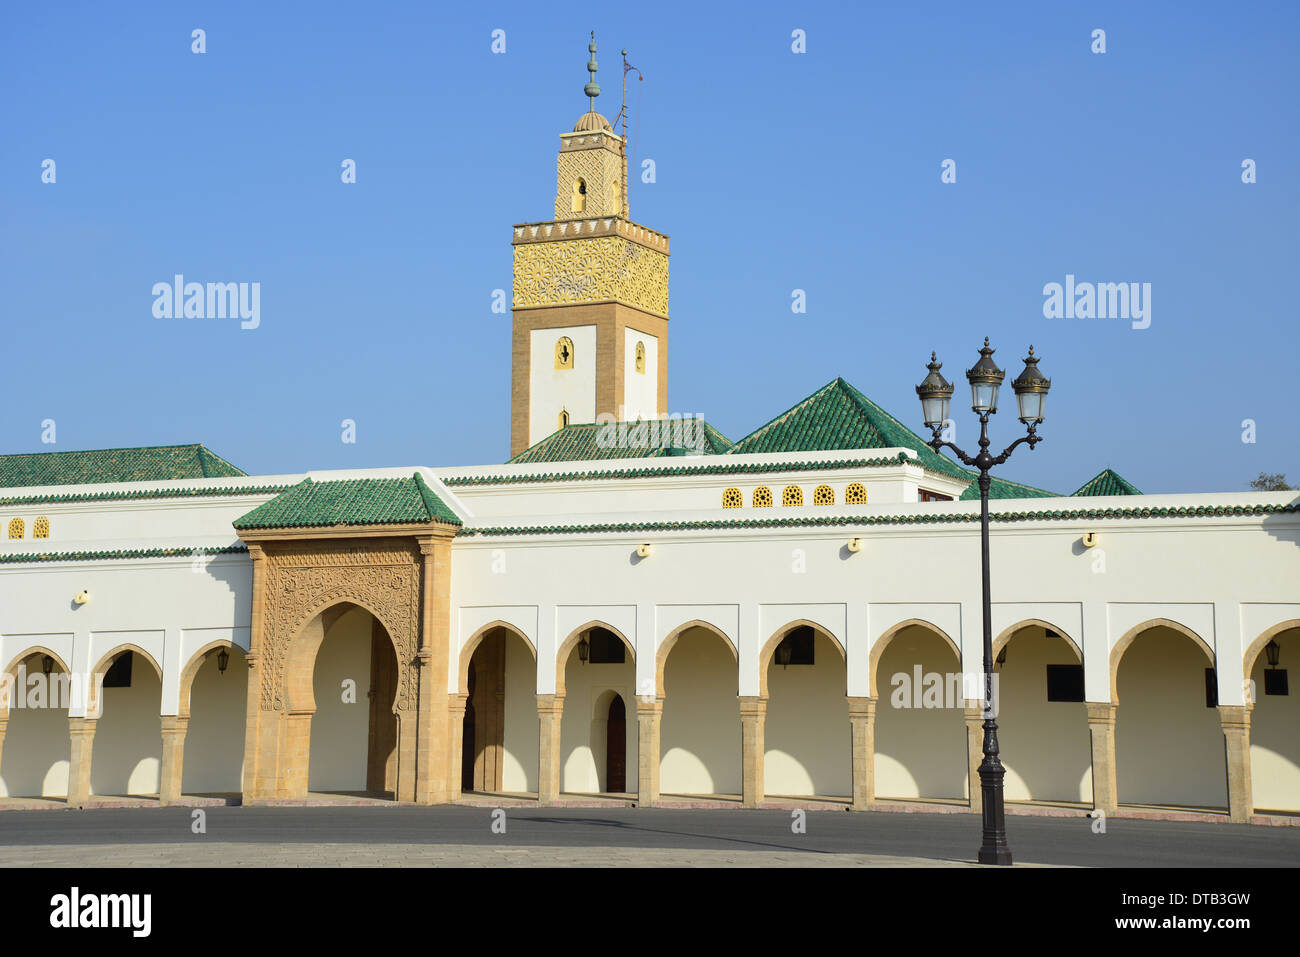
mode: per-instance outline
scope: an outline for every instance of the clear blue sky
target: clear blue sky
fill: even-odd
[[[1012,377],[1031,342],[1053,382],[1042,446],[1020,451],[1000,474],[1067,493],[1108,464],[1148,493],[1242,489],[1262,469],[1300,479],[1300,428],[1295,388],[1300,59],[1296,3],[815,4],[237,3],[10,4],[0,34],[0,195],[4,400],[0,407],[0,452],[202,442],[253,474],[333,467],[490,464],[508,457],[510,316],[491,313],[492,290],[511,287],[510,225],[551,217],[558,136],[583,112],[587,31],[597,30],[604,113],[618,112],[620,47],[643,72],[635,149],[657,163],[657,183],[632,185],[632,218],[672,236],[669,410],[704,415],[737,439],[839,374],[919,431],[918,383],[932,348],[957,380],[986,334]],[[242,331],[235,320],[155,320],[151,287],[179,272],[191,280],[261,282],[261,328]],[[1139,331],[1120,319],[1044,319],[1042,287],[1069,274],[1087,282],[1151,282],[1151,327]],[[1012,414],[996,416],[995,440],[1002,445],[1020,430]],[[41,420],[57,421],[57,446],[41,445]],[[958,441],[974,444],[970,413],[960,412]],[[357,161],[357,184],[339,182],[343,159]],[[1241,183],[1242,159],[1256,160],[1258,183]],[[357,421],[357,443],[340,442],[342,419]],[[207,53],[191,53],[192,29],[206,29]],[[791,313],[794,288],[807,290],[807,314]],[[792,30],[806,30],[807,54],[791,53]],[[942,161],[956,160],[957,183],[940,183]],[[491,53],[491,31],[506,30],[506,54]],[[56,160],[56,184],[41,183],[43,159]],[[1091,53],[1093,29],[1105,29],[1107,53]],[[1240,441],[1245,418],[1256,420],[1256,444]]]

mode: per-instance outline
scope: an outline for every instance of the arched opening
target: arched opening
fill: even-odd
[[[182,697],[180,713],[189,716],[185,738],[181,789],[183,794],[202,795],[241,794],[245,736],[247,692],[249,670],[243,649],[224,641],[198,653],[182,675]]]
[[[1300,812],[1300,683],[1290,677],[1293,672],[1300,676],[1300,622],[1290,622],[1290,626],[1262,636],[1253,644],[1259,648],[1253,662],[1246,662],[1251,680],[1253,707],[1250,720],[1252,801],[1258,811]]]
[[[0,704],[0,717],[8,717],[0,756],[0,797],[66,798],[70,763],[70,745],[67,709],[71,699],[71,680],[68,670],[59,657],[44,649],[37,649],[26,653],[12,664],[6,673],[10,678],[7,715]]]
[[[965,691],[959,653],[951,639],[924,623],[907,623],[882,637],[872,651],[872,686],[878,698],[875,729],[875,784],[878,797],[910,799],[967,799],[969,782],[965,719]]]
[[[609,791],[609,721],[611,704],[616,696],[626,702],[632,700],[635,689],[635,665],[633,648],[616,629],[595,621],[574,632],[560,649],[564,682],[556,690],[565,695],[561,726],[561,791],[576,793],[627,793]],[[625,766],[635,767],[637,758],[636,721],[624,721],[623,734]]]
[[[620,793],[627,791],[626,780],[627,725],[625,704],[621,695],[611,692],[606,717],[606,751],[605,760],[604,791]]]
[[[154,659],[139,648],[116,649],[103,659],[91,674],[104,677],[97,698],[100,710],[91,753],[90,794],[106,796],[156,796],[159,791],[162,752],[161,729],[161,672]]]
[[[660,732],[661,759],[660,770],[660,793],[683,795],[708,794],[740,795],[742,788],[741,723],[737,705],[738,673],[736,654],[730,642],[713,628],[701,624],[689,624],[667,638],[660,650],[663,704]]]
[[[1020,623],[996,638],[994,652],[1002,663],[996,665],[1000,758],[1006,770],[1004,785],[1006,800],[1092,803],[1091,741],[1085,704],[1082,661],[1074,644],[1063,633],[1043,623]]]
[[[304,666],[298,684],[290,687],[289,715],[309,718],[306,775],[308,791],[392,797],[396,788],[398,723],[394,708],[398,682],[398,665],[393,643],[382,623],[366,609],[346,601],[321,612],[294,640],[304,644],[297,650]],[[306,700],[302,678],[310,675],[312,696]]]
[[[1113,651],[1117,697],[1116,726],[1117,797],[1121,804],[1164,805],[1199,808],[1224,808],[1227,804],[1225,750],[1210,652],[1202,641],[1170,623],[1148,623],[1124,636]]]
[[[574,212],[582,212],[586,210],[587,188],[585,178],[579,177],[575,181],[573,187],[571,209]]]
[[[487,629],[467,646],[469,657],[463,687],[468,696],[462,730],[462,791],[496,793],[536,793],[538,786],[539,725],[536,704],[536,665],[532,646],[512,628],[497,626]]]
[[[764,793],[776,796],[851,796],[851,731],[846,694],[846,667],[843,653],[838,643],[818,627],[804,621],[784,628],[767,643],[765,667],[768,699],[765,726]]]

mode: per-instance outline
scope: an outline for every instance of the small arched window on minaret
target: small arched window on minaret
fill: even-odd
[[[587,189],[587,185],[584,177],[578,177],[575,182],[573,190],[572,207],[572,212],[582,212],[586,209]]]
[[[572,369],[574,360],[573,343],[568,336],[558,338],[555,346],[554,369]]]
[[[565,428],[569,423],[569,415],[566,409],[562,408],[558,417],[558,428],[561,429]]]
[[[637,341],[635,349],[635,372],[645,374],[645,350],[643,341]]]

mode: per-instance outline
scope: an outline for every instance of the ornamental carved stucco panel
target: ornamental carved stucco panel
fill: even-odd
[[[663,317],[668,314],[668,256],[618,236],[523,244],[515,246],[514,308],[617,301]]]
[[[417,694],[414,661],[418,653],[420,601],[420,563],[416,551],[390,546],[372,550],[354,547],[306,546],[282,553],[268,555],[265,573],[261,653],[265,666],[261,669],[260,706],[264,710],[284,710],[288,706],[287,683],[292,644],[315,616],[343,602],[354,603],[373,613],[391,637],[398,662],[398,678],[395,708],[400,711],[415,707]]]

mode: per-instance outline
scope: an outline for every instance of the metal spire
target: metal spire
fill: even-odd
[[[596,78],[598,66],[595,56],[597,49],[593,30],[591,34],[591,40],[587,48],[591,56],[587,65],[587,69],[590,75],[589,81],[584,88],[584,93],[589,97],[589,112],[596,112],[595,103],[595,98],[600,95],[601,90]]]

